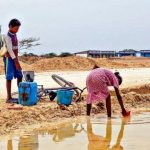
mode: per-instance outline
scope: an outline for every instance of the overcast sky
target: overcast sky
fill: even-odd
[[[13,18],[18,18],[23,23],[18,34],[18,38],[21,39],[31,37],[40,37],[41,46],[36,48],[31,52],[39,53],[43,53],[54,52],[58,53],[66,51],[71,52],[75,52],[79,51],[92,49],[93,50],[121,50],[127,48],[131,48],[139,50],[142,49],[150,49],[150,0],[0,0],[0,23],[2,26],[3,33],[7,32],[8,28],[7,27],[9,20]]]

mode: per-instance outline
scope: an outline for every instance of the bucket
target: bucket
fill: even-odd
[[[24,78],[26,82],[33,82],[34,80],[34,71],[23,71]]]
[[[74,92],[75,91],[71,90],[66,89],[68,90],[64,89],[59,89],[61,90],[57,90],[57,100],[58,104],[62,104],[67,105],[67,106],[71,104],[74,93]]]

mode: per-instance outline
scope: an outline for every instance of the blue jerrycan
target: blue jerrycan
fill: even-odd
[[[18,98],[19,104],[26,106],[31,106],[37,104],[38,99],[37,96],[37,83],[35,82],[21,82],[19,85],[19,90],[18,88],[19,92],[19,96]]]

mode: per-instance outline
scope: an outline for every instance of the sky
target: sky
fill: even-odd
[[[8,29],[8,23],[12,18],[16,18],[20,20],[22,24],[20,30],[17,35],[19,40],[26,38],[33,37],[39,37],[40,39],[41,46],[28,50],[28,52],[33,52],[39,54],[54,52],[55,53],[68,52],[72,53],[85,50],[111,50],[134,49],[138,50],[145,49],[150,49],[150,0],[0,0],[0,25],[2,25],[2,32],[6,33]]]

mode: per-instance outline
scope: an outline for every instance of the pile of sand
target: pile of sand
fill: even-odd
[[[23,70],[34,70],[37,72],[49,71],[54,70],[89,70],[96,64],[104,68],[137,68],[150,67],[150,60],[149,58],[145,58],[139,57],[141,58],[133,57],[115,58],[88,58],[73,56],[69,57],[63,57],[49,58],[31,57],[21,57],[20,60]],[[2,58],[0,60],[0,74],[3,74],[4,72]]]
[[[65,118],[74,118],[78,116],[85,116],[86,114],[86,108],[85,95],[83,99],[81,102],[77,103],[73,102],[72,105],[71,105],[64,110],[60,109],[59,105],[54,101],[55,102],[50,102],[48,98],[44,99],[46,100],[41,100],[37,105],[30,107],[24,107],[23,110],[9,110],[7,109],[8,105],[3,101],[1,101],[0,106],[0,112],[1,110],[0,117],[0,135],[8,134],[9,133],[15,130],[18,130],[27,129],[29,126],[36,125],[40,127],[42,123],[47,124],[45,123],[50,123],[56,121],[60,121]],[[122,93],[123,99],[125,105],[128,109],[132,109],[132,111],[139,110],[139,108],[145,110],[150,108],[150,94],[149,94],[147,89],[150,89],[150,84],[148,85],[144,85],[140,87],[138,87],[135,91],[136,87],[130,89],[123,89]],[[98,105],[93,105],[92,110],[92,115],[99,113],[106,113],[105,104],[106,103],[101,103]],[[121,114],[120,111],[120,107],[117,100],[115,96],[112,96],[112,109],[113,113],[117,113]],[[146,92],[141,92],[140,88],[141,89]]]

